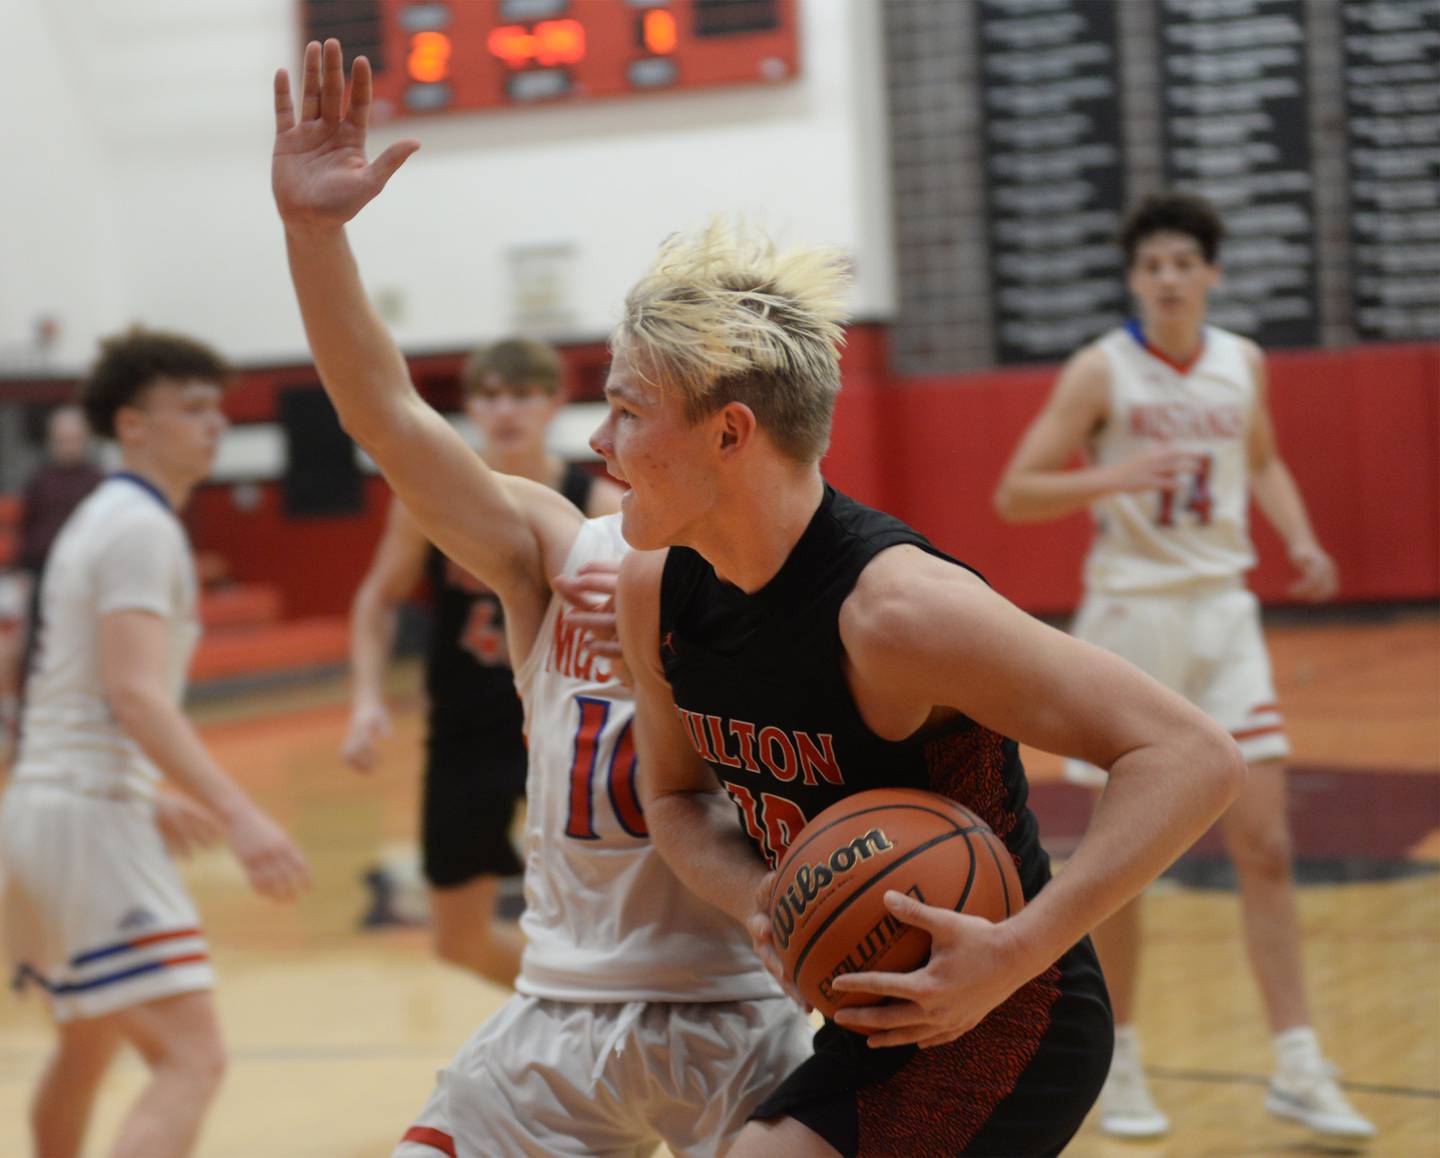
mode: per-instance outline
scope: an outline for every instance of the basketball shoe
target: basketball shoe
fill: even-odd
[[[1276,1036],[1277,1069],[1266,1098],[1265,1107],[1272,1115],[1302,1124],[1317,1134],[1333,1137],[1361,1140],[1375,1137],[1377,1128],[1353,1108],[1339,1087],[1334,1066],[1321,1055],[1313,1029],[1302,1027],[1284,1032]]]
[[[1136,1139],[1158,1137],[1170,1132],[1170,1121],[1152,1100],[1141,1064],[1137,1038],[1133,1026],[1117,1026],[1115,1038],[1115,1048],[1110,1070],[1100,1096],[1100,1130],[1115,1137]]]

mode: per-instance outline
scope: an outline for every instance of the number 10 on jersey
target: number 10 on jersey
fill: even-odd
[[[630,837],[645,838],[648,833],[635,782],[637,763],[631,718],[627,717],[615,735],[606,762],[602,753],[612,705],[607,699],[576,696],[580,717],[575,736],[569,786],[569,804],[565,832],[568,837],[581,840],[600,840],[603,834],[596,824],[604,825],[603,813],[612,814],[622,831]],[[602,774],[605,787],[603,796],[596,781]]]

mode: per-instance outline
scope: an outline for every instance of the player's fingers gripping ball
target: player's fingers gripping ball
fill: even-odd
[[[907,972],[923,966],[930,953],[930,933],[903,923],[884,905],[884,893],[891,888],[926,904],[996,921],[1006,919],[1025,904],[1014,862],[1001,840],[973,813],[953,800],[920,789],[872,789],[848,797],[816,815],[793,841],[777,869],[768,904],[774,945],[789,980],[827,1018],[844,1006],[875,1003],[878,999],[868,994],[835,992],[830,983],[841,974],[863,971]]]

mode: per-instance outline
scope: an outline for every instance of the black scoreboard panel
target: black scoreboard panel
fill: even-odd
[[[1311,346],[1319,340],[1314,201],[1308,114],[1304,0],[1228,0],[1223,4],[1178,0],[1158,0],[1158,47],[1162,68],[1162,143],[1167,184],[1204,194],[1226,219],[1227,239],[1221,256],[1225,279],[1212,304],[1211,320],[1273,346]]]
[[[1440,3],[1435,0],[1342,0],[1342,35],[1353,268],[1354,329],[1364,339],[1418,340],[1440,338]]]
[[[791,80],[798,72],[797,0],[302,0],[306,39],[340,36],[348,60],[363,51],[375,67],[376,115],[393,117],[470,110],[486,110],[621,97],[727,85],[770,84]]]
[[[1058,359],[1123,320],[1127,309],[1122,260],[1114,241],[1124,210],[1125,191],[1116,15],[1112,5],[1085,0],[981,0],[976,9],[992,305],[997,360],[1008,364]]]

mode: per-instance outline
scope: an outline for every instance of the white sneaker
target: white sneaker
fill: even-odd
[[[1157,1137],[1170,1132],[1170,1121],[1152,1100],[1143,1071],[1138,1063],[1117,1058],[1113,1062],[1100,1096],[1100,1129],[1105,1133],[1116,1137],[1136,1139]]]
[[[1355,1139],[1370,1139],[1378,1133],[1376,1127],[1353,1108],[1344,1095],[1335,1079],[1335,1070],[1328,1063],[1309,1073],[1277,1074],[1272,1080],[1265,1102],[1266,1109],[1273,1115],[1300,1123],[1318,1134]]]

